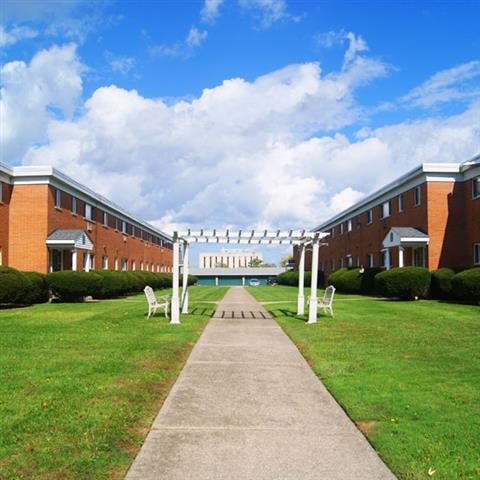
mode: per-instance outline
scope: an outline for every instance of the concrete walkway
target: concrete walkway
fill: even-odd
[[[370,480],[395,478],[315,375],[293,344],[262,306],[241,287],[234,287],[228,291],[198,342],[159,413],[141,450],[126,476],[126,480],[237,480],[305,480],[310,479],[339,480]]]

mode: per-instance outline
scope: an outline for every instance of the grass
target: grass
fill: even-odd
[[[366,297],[348,296],[357,301],[343,301],[348,297],[339,295],[334,303],[335,319],[320,315],[316,325],[305,325],[306,317],[295,317],[296,287],[260,287],[249,291],[263,301],[281,301],[282,294],[287,302],[265,305],[299,348],[316,373],[394,472],[401,479],[478,479],[480,474],[480,307],[442,303],[435,301],[399,302],[377,300]]]
[[[45,304],[22,309],[0,310],[0,479],[89,479],[122,478],[142,443],[152,421],[215,307],[211,302],[222,298],[227,287],[212,288],[193,287],[189,289],[192,315],[182,318],[182,325],[171,327],[160,313],[150,320],[145,317],[146,303],[143,294],[122,299],[83,304]]]

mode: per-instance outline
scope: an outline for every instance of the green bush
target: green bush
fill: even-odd
[[[375,288],[378,293],[386,297],[393,298],[397,298],[405,300],[411,300],[417,298],[423,298],[428,295],[431,278],[431,274],[426,268],[420,267],[405,267],[401,268],[394,268],[377,274],[375,278]]]
[[[297,287],[299,282],[299,271],[288,271],[278,275],[276,279],[278,284]],[[304,274],[304,287],[310,287],[311,283],[311,272],[307,271]],[[324,275],[322,271],[319,271],[318,280],[318,285],[323,287],[324,283]]]
[[[432,273],[431,285],[430,292],[430,296],[433,298],[446,299],[452,297],[452,280],[455,275],[455,271],[450,268],[440,268]]]
[[[92,296],[97,297],[101,296],[103,280],[102,276],[92,272],[65,271],[49,273],[46,277],[47,283],[53,295],[57,296],[61,301],[68,302],[74,302],[81,301],[86,296]]]
[[[15,305],[30,305],[34,303],[42,303],[48,301],[48,288],[46,284],[44,275],[34,272],[21,272],[9,267],[0,266],[0,304]]]
[[[26,279],[22,273],[9,267],[1,266],[0,269],[0,304],[22,304],[27,303],[24,299],[26,292]]]
[[[374,292],[374,280],[376,275],[385,270],[382,268],[364,268],[362,273],[359,268],[343,268],[331,274],[328,279],[328,283],[334,286],[340,292],[346,293],[369,294]]]
[[[452,293],[454,297],[464,301],[476,303],[480,303],[480,268],[472,268],[459,273],[454,276],[452,280]]]
[[[44,303],[48,301],[49,297],[49,291],[48,286],[46,280],[46,276],[37,272],[22,272],[27,282],[25,298],[26,299],[26,303],[31,304]]]

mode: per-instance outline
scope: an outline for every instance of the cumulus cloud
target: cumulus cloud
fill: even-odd
[[[65,92],[65,99],[43,94],[32,111],[23,96],[29,86],[52,81],[41,68],[33,68],[39,61],[36,55],[30,64],[8,65],[8,80],[2,93],[9,102],[7,124],[12,125],[9,141],[17,150],[8,150],[6,160],[11,163],[22,157],[25,164],[51,164],[165,229],[189,226],[272,227],[312,227],[409,169],[425,161],[462,161],[478,153],[480,134],[480,103],[472,103],[460,114],[401,123],[377,129],[362,129],[354,139],[337,132],[344,127],[353,127],[363,118],[363,110],[356,100],[356,94],[361,85],[386,74],[387,67],[380,62],[358,54],[337,72],[324,73],[317,63],[291,65],[249,81],[241,78],[232,78],[204,91],[197,97],[167,103],[161,99],[144,97],[137,92],[112,85],[97,89],[74,118],[67,115],[74,109],[79,90],[81,66],[71,46],[37,54],[43,57],[63,52],[64,60],[48,71],[61,72],[56,90]],[[35,135],[23,138],[24,133],[36,130],[19,128],[25,120],[44,125]],[[64,116],[51,115],[47,109],[52,104],[66,112]],[[60,78],[78,79],[79,85],[72,81],[61,83]],[[24,89],[12,100],[18,84]]]
[[[54,47],[38,52],[29,64],[22,61],[15,61],[7,63],[1,68],[0,122],[2,126],[0,133],[0,143],[3,159],[11,163],[20,161],[26,149],[35,144],[45,141],[49,120],[55,118],[70,118],[73,114],[82,91],[82,85],[81,74],[83,67],[76,54],[76,46],[72,44],[61,47]]]

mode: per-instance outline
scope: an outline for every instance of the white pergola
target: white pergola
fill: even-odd
[[[188,271],[189,247],[191,243],[255,245],[280,245],[287,244],[299,247],[299,290],[297,302],[297,315],[304,315],[304,293],[305,252],[307,247],[311,246],[312,250],[311,290],[309,305],[309,316],[308,323],[317,323],[317,294],[319,247],[326,244],[320,242],[329,234],[320,232],[312,232],[305,230],[289,230],[285,231],[279,230],[274,231],[264,230],[242,230],[232,231],[228,229],[196,230],[188,230],[174,233],[173,254],[173,284],[171,306],[171,324],[180,324],[180,308],[182,313],[188,313]],[[183,245],[183,280],[181,297],[179,297],[180,251],[180,245]]]

